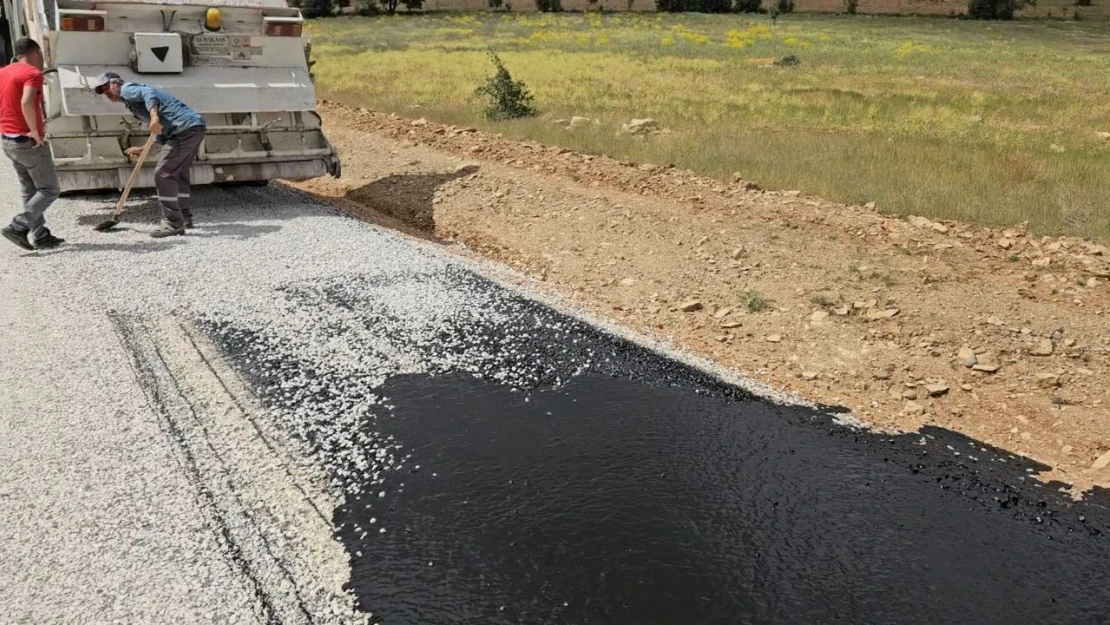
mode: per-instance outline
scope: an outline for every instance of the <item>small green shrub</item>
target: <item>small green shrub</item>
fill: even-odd
[[[758,13],[762,11],[762,0],[737,0],[735,7],[735,11],[746,13]]]
[[[760,292],[756,290],[748,290],[741,294],[741,302],[749,312],[756,313],[765,311],[771,308],[774,302],[765,296]]]
[[[561,0],[535,0],[536,7],[539,12],[552,13],[562,12]]]
[[[858,0],[845,0],[845,10],[848,14],[853,15],[857,14],[858,10]]]
[[[826,295],[822,294],[818,294],[813,296],[810,300],[812,304],[821,308],[828,308],[833,306],[836,303]]]
[[[794,55],[789,55],[775,61],[774,64],[775,66],[784,67],[798,67],[801,63],[800,59]]]
[[[505,120],[536,116],[536,110],[533,104],[534,98],[523,81],[514,80],[496,53],[490,49],[489,54],[496,70],[494,76],[487,78],[485,83],[476,89],[475,96],[487,97],[490,101],[483,113],[486,118],[492,120]]]
[[[783,14],[791,13],[795,10],[795,5],[794,0],[779,0],[777,5],[778,13]]]

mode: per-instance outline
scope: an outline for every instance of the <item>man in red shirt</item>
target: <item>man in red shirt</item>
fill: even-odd
[[[16,42],[14,48],[16,62],[0,69],[0,136],[4,153],[12,162],[21,186],[24,211],[14,217],[10,225],[0,230],[0,234],[13,243],[27,250],[46,249],[59,246],[64,240],[52,235],[45,225],[44,212],[58,196],[60,191],[50,148],[44,143],[45,128],[42,113],[43,59],[40,47],[35,41],[25,38]]]

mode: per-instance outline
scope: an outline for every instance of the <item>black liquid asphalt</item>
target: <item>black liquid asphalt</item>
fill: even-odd
[[[437,342],[417,349],[454,352],[470,365],[418,375],[397,375],[373,392],[393,407],[376,414],[374,438],[393,441],[409,458],[400,469],[384,472],[384,483],[358,486],[334,512],[336,532],[352,558],[350,585],[362,608],[387,625],[494,624],[666,625],[776,623],[931,624],[1110,623],[1110,495],[1098,489],[1078,503],[1057,484],[1040,484],[1031,474],[1046,468],[940,427],[900,436],[869,433],[835,424],[830,411],[773,405],[695,370],[509,293],[471,274],[451,269],[449,279],[467,288],[495,292],[514,318],[514,328],[481,322],[482,314],[444,323]],[[330,374],[308,360],[263,358],[267,339],[260,332],[224,326],[212,334],[263,400],[276,402],[282,380],[295,372],[327,382]],[[363,323],[388,325],[380,310],[348,285],[287,294],[301,306],[312,307],[316,298],[365,316]],[[504,368],[528,370],[529,388],[498,381]],[[480,351],[479,365],[465,354]]]

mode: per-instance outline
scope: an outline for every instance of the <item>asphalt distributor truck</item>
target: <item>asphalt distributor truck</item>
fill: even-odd
[[[96,76],[113,70],[126,80],[144,83],[173,94],[206,119],[208,132],[190,172],[193,185],[242,182],[263,184],[271,179],[304,180],[329,175],[339,177],[341,166],[335,150],[323,134],[310,69],[310,48],[302,34],[303,18],[299,9],[288,6],[284,0],[222,0],[206,3],[199,0],[3,0],[0,26],[5,63],[10,60],[13,42],[28,36],[42,45],[45,66],[44,103],[47,135],[63,192],[124,188],[134,165],[123,152],[129,147],[144,145],[149,131],[120,104],[96,95],[92,89]],[[134,187],[154,187],[152,167],[144,167]]]

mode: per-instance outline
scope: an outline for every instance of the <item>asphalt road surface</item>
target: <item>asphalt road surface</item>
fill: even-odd
[[[543,304],[500,281],[504,274],[335,212],[281,187],[199,190],[196,229],[186,237],[151,241],[157,211],[149,197],[138,197],[118,233],[91,230],[110,211],[113,195],[62,199],[49,212],[50,226],[69,243],[49,253],[0,248],[0,389],[0,616],[3,623],[490,623],[1105,622],[1110,604],[1106,493],[1080,503],[1028,476],[1037,466],[945,431],[883,437],[850,428],[829,412],[755,397],[745,380],[680,363]],[[12,212],[17,188],[10,171],[0,168],[0,202]]]

